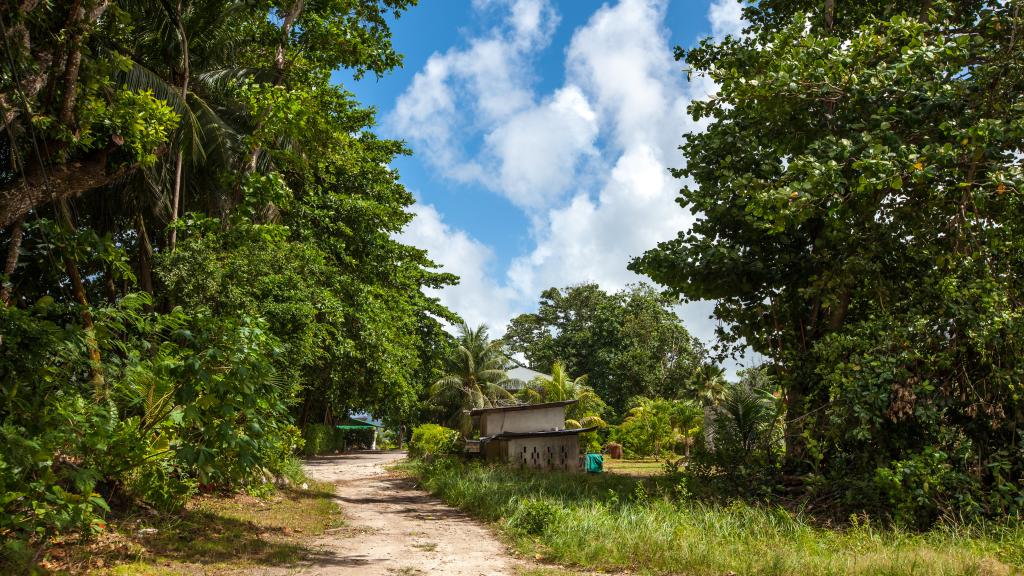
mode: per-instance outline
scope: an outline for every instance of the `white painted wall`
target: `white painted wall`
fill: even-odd
[[[560,430],[565,429],[565,406],[550,406],[534,409],[493,412],[481,414],[480,432],[481,436],[491,436],[505,432],[531,432]]]

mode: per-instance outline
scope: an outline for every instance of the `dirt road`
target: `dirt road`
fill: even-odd
[[[389,475],[383,467],[405,456],[399,453],[366,453],[335,456],[307,462],[307,474],[313,479],[336,483],[338,500],[347,521],[345,530],[327,534],[318,544],[319,552],[314,564],[300,569],[298,574],[321,575],[417,575],[426,574],[480,576],[516,575],[527,564],[510,556],[505,548],[486,527],[424,492],[413,487],[410,481]]]

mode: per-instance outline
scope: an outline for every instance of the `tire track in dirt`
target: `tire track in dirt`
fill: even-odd
[[[308,565],[299,568],[293,574],[335,576],[443,574],[457,576],[499,576],[514,575],[530,565],[510,555],[505,546],[483,525],[425,492],[414,488],[409,480],[388,473],[384,467],[404,457],[404,453],[357,453],[321,458],[306,462],[306,472],[312,479],[334,483],[337,487],[336,498],[346,520],[345,528],[327,533],[315,542],[317,552]]]

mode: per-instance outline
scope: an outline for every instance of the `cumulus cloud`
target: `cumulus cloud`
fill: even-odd
[[[688,85],[676,67],[663,24],[665,3],[647,0],[623,0],[616,5],[602,7],[574,35],[567,53],[568,82],[580,85],[594,106],[607,137],[599,153],[609,161],[611,168],[595,195],[585,190],[577,192],[566,205],[549,210],[539,217],[535,233],[536,246],[531,252],[512,261],[507,282],[521,294],[537,294],[547,287],[591,280],[612,291],[643,279],[625,269],[631,259],[692,225],[693,217],[674,202],[680,183],[668,171],[668,167],[683,164],[677,150],[682,132],[700,129],[688,116],[685,108],[693,98],[706,96],[715,87],[707,83]],[[707,318],[707,307],[685,307],[687,325],[703,338],[710,339],[714,328]]]
[[[708,19],[712,26],[712,33],[715,38],[721,39],[728,35],[737,36],[741,35],[745,23],[742,17],[742,4],[740,0],[714,0],[709,8],[708,15]]]
[[[569,186],[573,171],[580,161],[594,153],[593,142],[598,133],[595,114],[580,88],[569,85],[546,97],[537,98],[530,88],[532,56],[547,46],[560,18],[547,0],[476,0],[474,7],[486,11],[501,9],[508,12],[502,23],[480,38],[471,39],[468,46],[434,54],[397,101],[386,121],[390,128],[410,141],[446,177],[460,182],[479,184],[508,198],[523,209],[540,209],[559,201]],[[477,150],[466,150],[459,142],[483,136],[484,146]]]
[[[446,53],[432,53],[423,69],[416,73],[409,87],[398,99],[386,122],[390,129],[415,143],[417,152],[425,157],[447,177],[464,182],[487,182],[484,167],[467,152],[460,143],[463,136],[481,131],[487,131],[522,110],[533,106],[534,97],[527,82],[532,73],[529,64],[530,55],[546,47],[558,22],[558,16],[545,0],[520,0],[508,1],[490,0],[474,2],[478,9],[490,9],[500,6],[509,10],[505,20],[482,37],[472,39],[466,48],[451,48]]]
[[[595,155],[594,140],[598,133],[597,116],[580,89],[573,85],[567,85],[541,104],[524,110],[499,125],[486,135],[485,157],[491,159],[496,168],[498,180],[488,183],[500,190],[517,205],[529,209],[543,207],[563,193],[574,181],[575,168],[583,157]]]
[[[500,336],[512,314],[511,306],[515,295],[510,288],[501,286],[493,280],[489,269],[494,257],[491,249],[468,235],[463,231],[451,228],[434,206],[419,202],[412,207],[414,218],[398,237],[400,241],[427,250],[431,259],[442,267],[443,271],[455,274],[461,278],[459,284],[442,290],[426,289],[428,295],[439,297],[442,303],[459,314],[472,325],[485,323],[492,328],[492,335]]]
[[[595,281],[609,291],[643,279],[625,269],[631,259],[691,226],[694,218],[674,202],[681,183],[667,171],[684,163],[677,149],[684,132],[703,129],[685,113],[688,104],[717,90],[711,81],[697,77],[689,84],[674,60],[665,23],[666,3],[662,0],[624,0],[600,8],[575,32],[566,51],[564,86],[546,95],[535,95],[530,88],[530,53],[549,41],[558,17],[544,0],[475,0],[478,9],[507,11],[502,26],[458,49],[434,55],[398,100],[390,122],[399,135],[410,139],[445,176],[479,184],[510,199],[530,217],[532,248],[514,259],[502,275],[488,274],[489,250],[469,237],[445,225],[434,207],[420,207],[407,239],[430,250],[433,257],[464,278],[463,284],[442,294],[444,302],[471,321],[482,318],[497,329],[512,315],[534,307],[543,288]],[[743,29],[737,0],[715,0],[707,13],[716,37]],[[714,329],[706,302],[680,307],[689,330],[710,342]],[[485,71],[476,60],[487,58],[501,65],[488,71],[499,88],[485,82]],[[483,143],[473,151],[458,148],[467,135]]]

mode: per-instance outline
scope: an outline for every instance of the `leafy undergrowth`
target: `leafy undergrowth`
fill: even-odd
[[[783,509],[754,507],[739,502],[726,506],[703,503],[658,481],[611,474],[597,476],[529,472],[444,458],[431,463],[411,462],[403,467],[426,488],[451,504],[484,519],[496,522],[523,555],[578,568],[715,576],[732,573],[745,576],[808,576],[825,575],[896,576],[1011,575],[1024,573],[1024,528],[1019,526],[941,527],[923,534],[882,527],[875,522],[861,520],[842,530],[821,528]]]
[[[87,544],[69,544],[51,549],[42,565],[55,573],[111,575],[123,576],[197,574],[206,575],[248,573],[261,566],[287,566],[314,559],[316,552],[310,545],[312,538],[341,523],[340,511],[332,499],[333,485],[326,483],[310,483],[307,489],[293,487],[280,489],[269,497],[261,498],[242,494],[231,496],[204,496],[193,499],[182,513],[170,515],[138,514],[112,520],[108,530]]]

